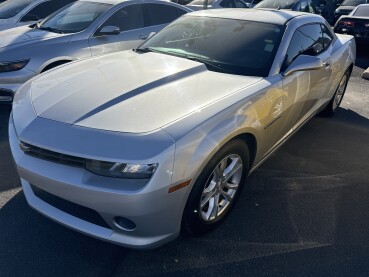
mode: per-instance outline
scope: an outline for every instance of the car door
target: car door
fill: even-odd
[[[150,27],[145,25],[144,13],[142,4],[131,4],[121,8],[112,14],[95,32],[89,40],[92,56],[96,55],[113,52],[132,49],[136,47],[142,43],[143,39],[147,38],[151,31]],[[111,26],[118,27],[121,32],[118,34],[102,35],[100,32],[105,26]]]
[[[330,47],[324,47],[324,42],[321,25],[318,23],[301,26],[295,31],[287,50],[284,63],[282,67],[282,72],[287,69],[290,64],[301,54],[315,56],[322,59],[324,66],[320,69],[316,70],[298,71],[288,76],[283,76],[283,87],[289,97],[288,101],[291,108],[289,119],[289,125],[292,127],[308,118],[320,106],[327,91],[330,87],[332,72],[330,53]]]
[[[159,3],[145,3],[143,5],[145,10],[145,14],[147,19],[147,24],[150,25],[152,32],[158,32],[165,27],[170,23],[175,20],[183,14],[187,13],[185,10],[171,5]]]

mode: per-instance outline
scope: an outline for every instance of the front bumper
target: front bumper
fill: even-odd
[[[138,189],[133,191],[134,184],[127,184],[127,190],[122,182],[130,182],[126,180],[102,177],[95,175],[82,168],[68,166],[35,158],[25,154],[20,148],[17,136],[14,129],[12,120],[9,122],[9,137],[11,149],[21,181],[24,193],[30,206],[47,217],[63,225],[93,237],[127,247],[139,249],[155,248],[176,238],[180,232],[181,218],[185,201],[187,190],[183,189],[173,193],[168,193],[169,184],[167,176],[167,170],[157,171],[148,183],[144,185],[137,184]],[[38,197],[33,188],[37,188],[59,198],[92,210],[100,216],[107,226],[101,226],[67,211],[60,209]],[[115,220],[117,216],[127,218],[135,223],[136,228],[130,231],[119,228]]]
[[[13,99],[14,95],[21,85],[25,84],[24,83],[32,78],[37,75],[36,73],[26,68],[23,68],[22,70],[10,72],[0,73],[0,103],[11,103]]]

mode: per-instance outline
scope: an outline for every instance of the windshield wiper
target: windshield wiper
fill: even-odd
[[[37,25],[38,29],[42,30],[49,31],[57,33],[64,34],[64,32],[58,29],[50,27],[38,26]]]
[[[157,53],[161,53],[165,54],[165,52],[163,51],[157,50],[151,47],[146,47],[144,48],[140,48],[132,49],[134,52],[141,53],[153,52]]]
[[[205,64],[207,66],[217,69],[217,71],[222,72],[226,72],[225,68],[218,63],[214,61],[204,58],[197,57],[189,55],[185,55],[182,57],[185,57],[187,59],[198,62]]]

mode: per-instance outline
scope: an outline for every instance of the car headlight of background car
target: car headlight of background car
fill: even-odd
[[[26,59],[26,60],[13,61],[9,62],[0,62],[0,73],[7,72],[17,71],[22,69],[29,63],[30,59]]]
[[[158,164],[131,164],[111,162],[102,161],[94,160],[86,160],[86,169],[94,174],[109,177],[128,179],[150,179],[153,174],[157,168]]]

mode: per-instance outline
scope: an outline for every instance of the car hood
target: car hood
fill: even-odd
[[[113,131],[133,133],[140,133],[153,131],[189,114],[196,112],[210,104],[261,80],[263,78],[224,74],[210,71],[201,63],[177,57],[156,53],[147,53],[139,54],[132,51],[126,51],[72,63],[51,71],[47,74],[42,75],[31,84],[31,99],[36,115],[43,118],[84,127]]]
[[[58,37],[65,36],[65,34],[60,34],[42,30],[36,29],[32,29],[27,26],[22,26],[20,27],[14,28],[4,31],[0,31],[0,48],[8,47],[9,46],[13,47],[26,46],[37,41],[54,38]]]

